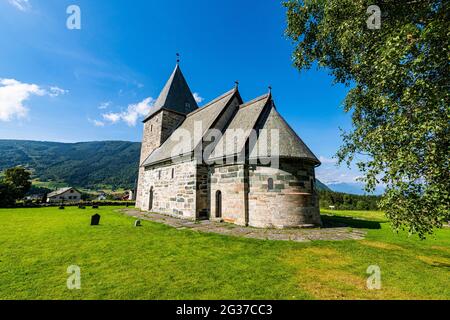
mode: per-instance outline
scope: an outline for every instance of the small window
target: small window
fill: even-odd
[[[70,193],[74,193],[74,190],[70,190]]]
[[[161,169],[158,173],[158,179],[161,179]]]
[[[151,125],[150,130],[152,133],[153,129],[153,125]]]
[[[173,180],[174,176],[174,168],[172,168],[171,173],[171,177]]]
[[[273,180],[274,179],[270,178],[268,180],[268,190],[273,190],[274,185],[273,184]]]

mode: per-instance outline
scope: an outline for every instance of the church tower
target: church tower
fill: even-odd
[[[141,166],[147,158],[153,151],[161,146],[170,135],[184,120],[187,114],[197,109],[198,106],[188,85],[181,71],[178,62],[175,68],[149,113],[143,121],[144,125],[139,166],[139,172],[136,196],[136,207],[140,207],[142,201],[145,196],[143,186],[144,167]]]

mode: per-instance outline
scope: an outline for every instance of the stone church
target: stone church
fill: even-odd
[[[211,219],[245,226],[282,228],[287,227],[303,227],[321,224],[318,199],[315,187],[315,168],[321,163],[277,111],[271,92],[244,103],[238,89],[238,85],[201,107],[198,106],[181,71],[178,63],[151,110],[143,121],[144,125],[136,200],[136,208],[192,220]]]

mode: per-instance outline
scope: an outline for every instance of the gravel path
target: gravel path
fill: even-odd
[[[364,239],[366,232],[365,231],[344,227],[319,228],[305,229],[292,228],[288,229],[264,229],[249,227],[245,227],[227,223],[204,220],[196,222],[177,218],[160,214],[144,212],[134,209],[122,209],[118,212],[143,220],[153,221],[171,226],[178,229],[189,229],[226,235],[267,240],[278,240],[304,242],[316,240],[329,240],[333,241],[348,240],[359,240]]]

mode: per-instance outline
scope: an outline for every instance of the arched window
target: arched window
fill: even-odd
[[[268,180],[268,190],[273,190],[274,186],[273,184],[273,180],[274,179],[270,178]]]
[[[220,190],[219,189],[216,193],[216,217],[218,218],[222,217],[222,194]]]

